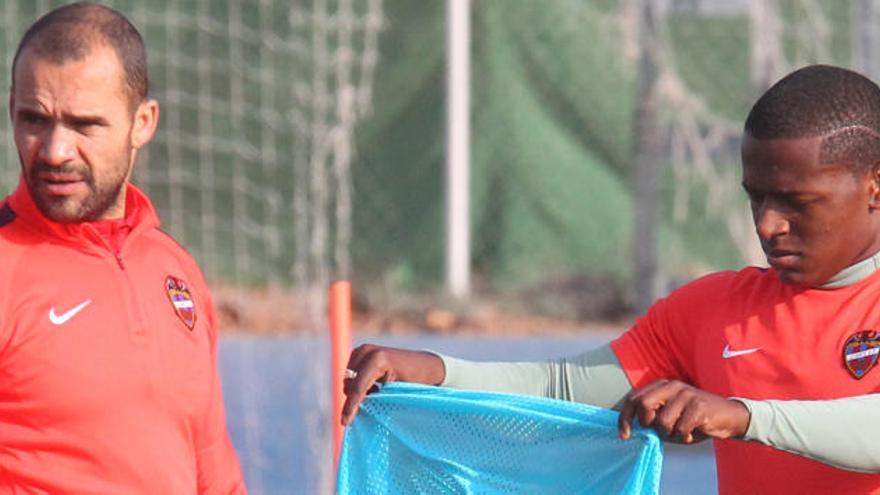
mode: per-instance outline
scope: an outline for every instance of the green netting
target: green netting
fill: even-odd
[[[637,64],[621,29],[623,4],[616,2],[485,0],[473,3],[473,92],[472,213],[475,261],[479,278],[501,289],[529,285],[553,273],[610,274],[621,281],[632,275],[633,200],[630,189]],[[373,117],[360,126],[357,204],[374,204],[379,210],[359,210],[354,253],[372,274],[391,273],[398,282],[440,281],[443,264],[443,54],[442,5],[386,1],[389,23],[383,35],[382,62],[377,73]],[[669,44],[666,56],[689,94],[698,100],[713,117],[739,127],[756,94],[749,77],[749,14],[746,8],[710,12],[686,7],[665,10],[660,28]],[[697,183],[691,187],[687,221],[673,221],[671,196],[675,186],[667,157],[661,157],[662,203],[659,210],[661,269],[673,279],[701,270],[735,267],[744,263],[720,217],[730,212],[709,212],[706,206],[707,191]],[[848,10],[822,7],[831,32],[828,55],[801,53],[802,61],[848,63]],[[805,31],[799,23],[806,13],[793,2],[781,2],[786,54],[797,61],[795,32]],[[735,188],[738,181],[737,142],[729,142],[729,159],[717,167],[728,169]],[[661,121],[668,126],[671,115],[661,115]]]

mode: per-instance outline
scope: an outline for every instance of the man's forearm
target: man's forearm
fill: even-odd
[[[610,346],[606,345],[573,357],[541,362],[522,362],[516,363],[467,361],[441,355],[446,371],[445,378],[441,385],[457,388],[523,394],[572,401],[610,408],[617,407],[632,388]]]
[[[880,472],[880,429],[873,427],[880,407],[880,394],[833,400],[809,401],[756,401],[740,399],[751,411],[751,421],[743,440],[754,441],[782,450],[801,455],[843,469],[862,472]]]

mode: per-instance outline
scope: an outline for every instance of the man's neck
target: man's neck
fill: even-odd
[[[121,191],[120,191],[115,203],[110,206],[96,221],[104,221],[121,220],[125,218],[126,208],[126,194],[125,187],[124,184]]]

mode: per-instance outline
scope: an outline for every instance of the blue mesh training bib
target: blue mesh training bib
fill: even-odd
[[[662,461],[662,443],[652,430],[635,428],[631,439],[624,441],[617,438],[617,412],[576,403],[516,395],[457,390],[392,382],[366,398],[353,424],[347,430],[340,458],[337,485],[338,494],[602,494],[658,494]]]

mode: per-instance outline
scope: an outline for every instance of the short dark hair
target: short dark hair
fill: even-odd
[[[753,106],[745,122],[745,132],[758,139],[823,137],[819,159],[821,163],[846,163],[860,171],[880,162],[880,87],[865,76],[847,69],[826,65],[811,65],[795,71],[781,79],[762,95]]]
[[[133,106],[147,98],[149,87],[147,69],[146,51],[143,39],[138,31],[126,17],[112,8],[89,2],[76,2],[53,10],[44,15],[31,25],[22,38],[15,53],[12,66],[12,82],[14,86],[14,78],[17,62],[25,49],[32,50],[34,54],[60,64],[70,60],[83,60],[96,45],[104,44],[114,49],[123,68],[125,89]]]

